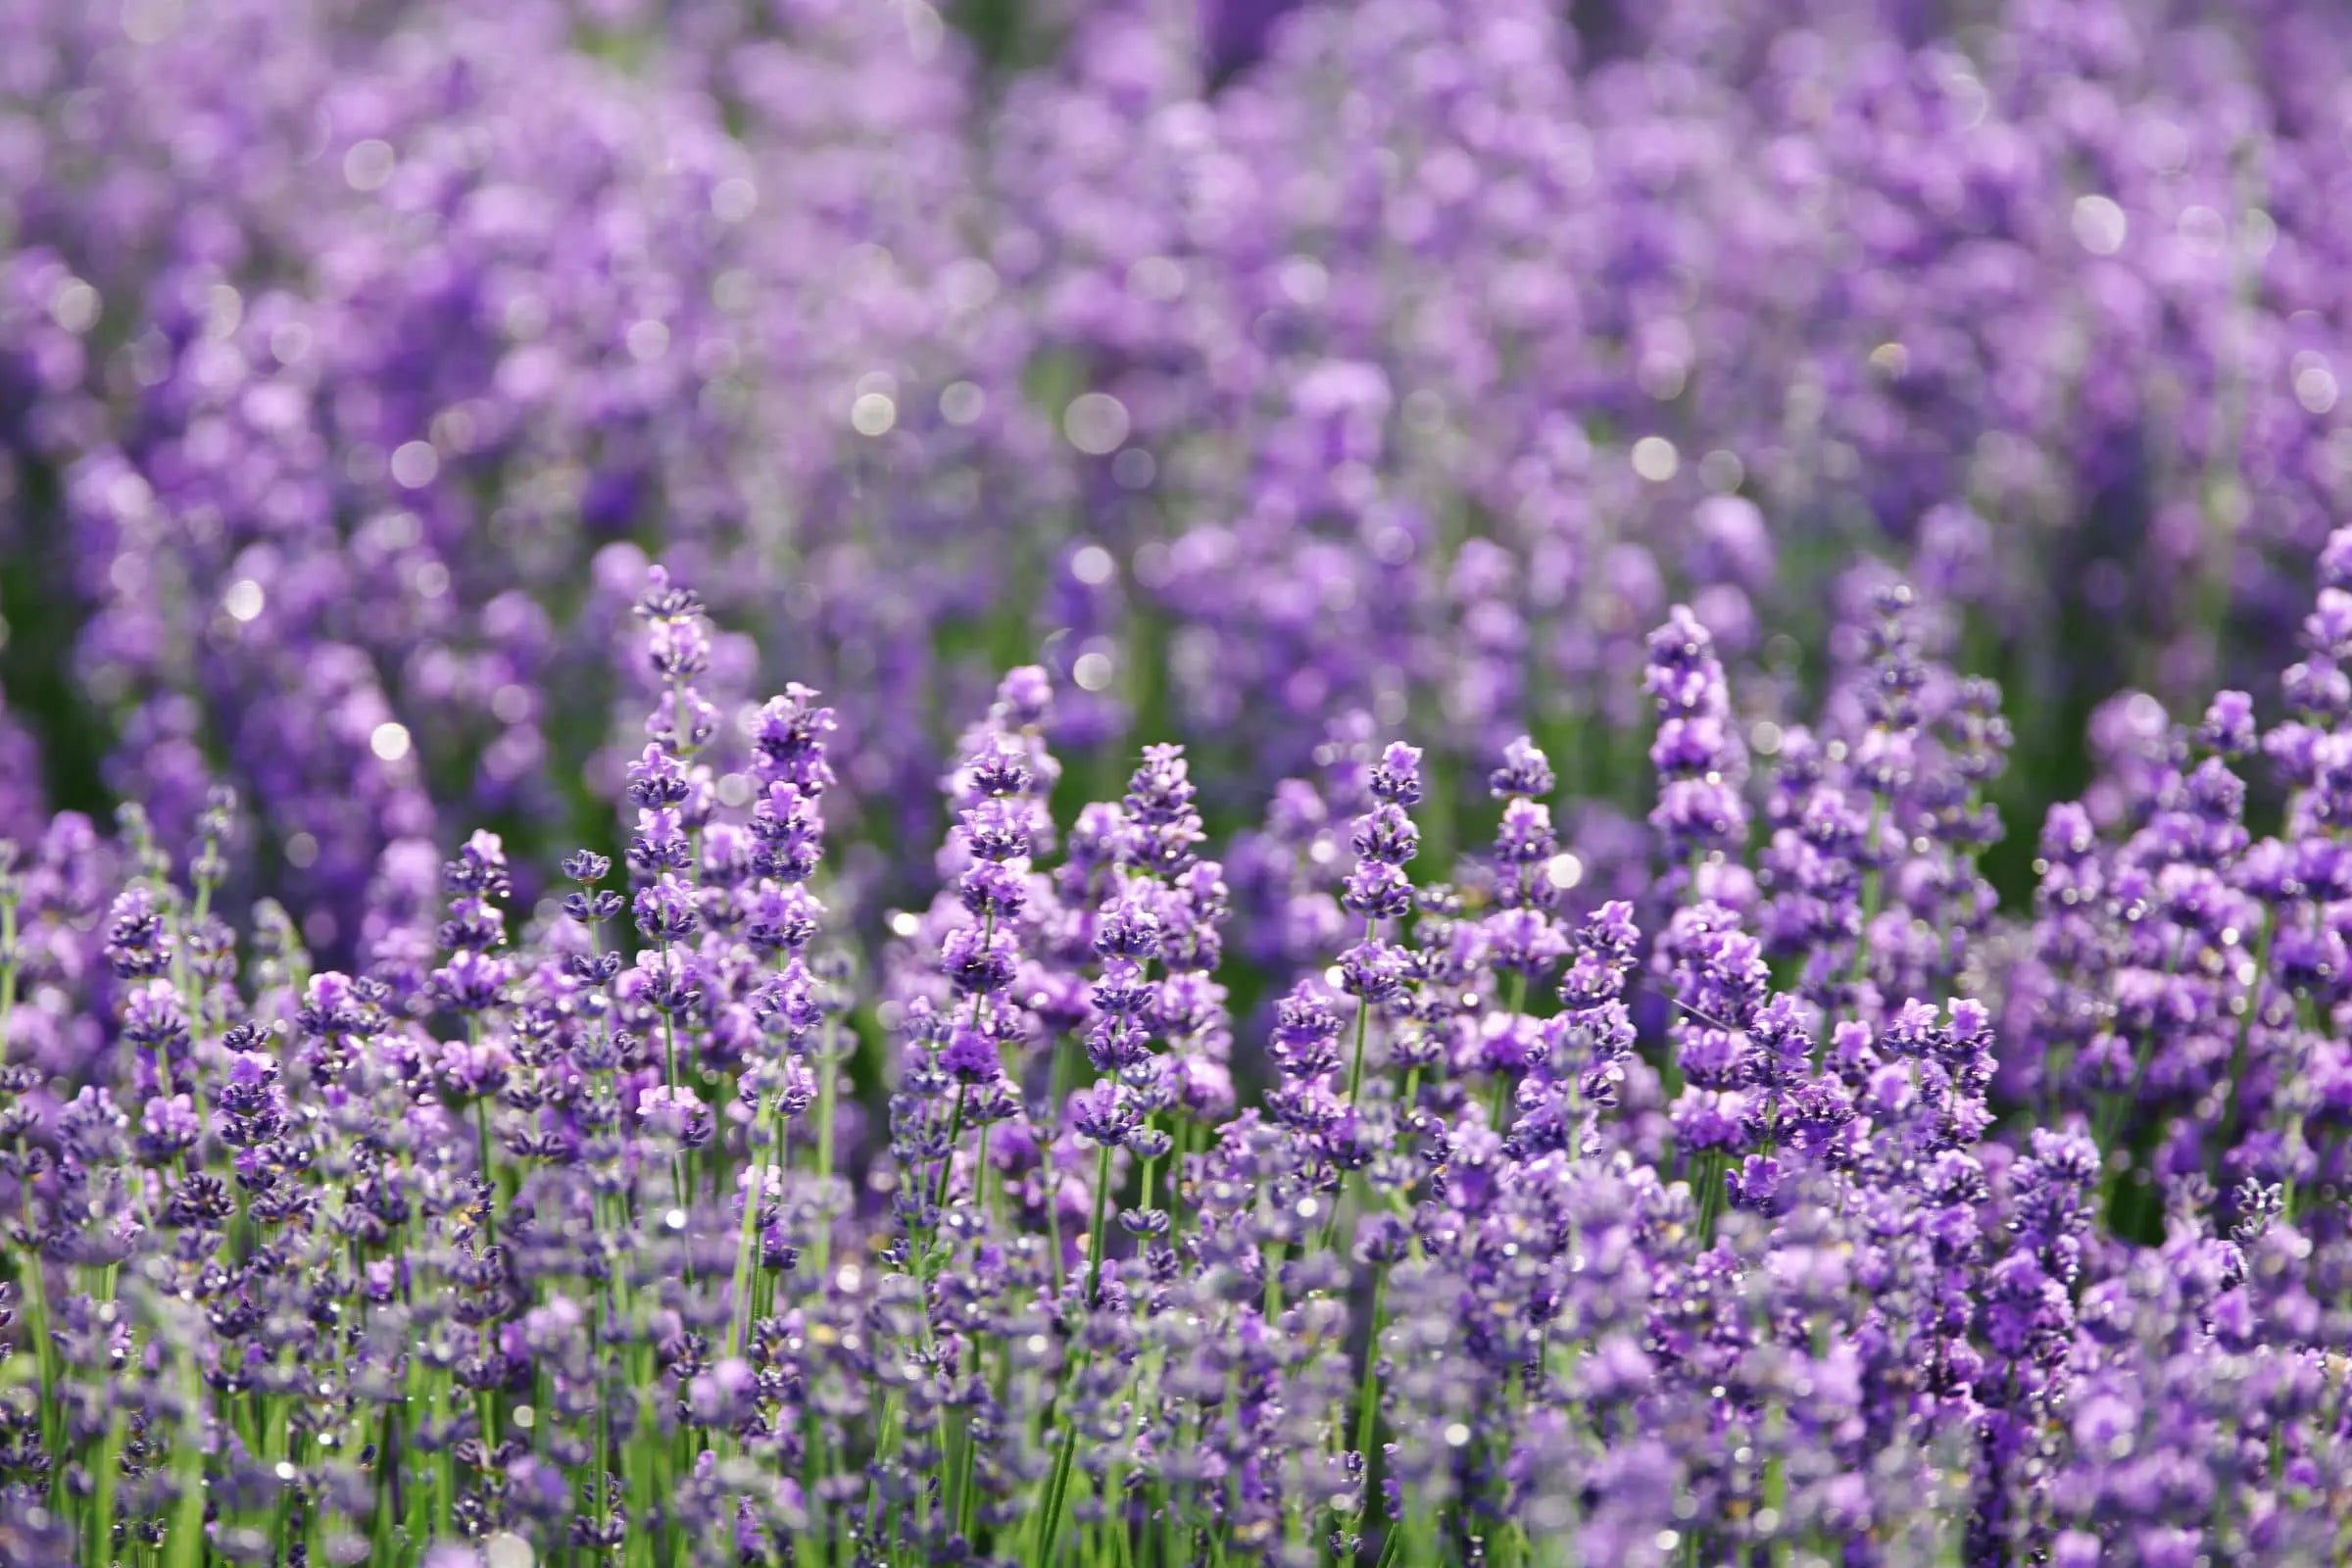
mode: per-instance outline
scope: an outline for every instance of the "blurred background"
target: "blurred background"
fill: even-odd
[[[1558,760],[1589,895],[1647,874],[1641,635],[1683,600],[1718,637],[1751,752],[1812,709],[1874,587],[1899,572],[1917,587],[1936,653],[2003,684],[2017,740],[1988,874],[2019,896],[2042,812],[2228,683],[2272,695],[2352,466],[2335,372],[2352,306],[2352,19],[2329,0],[1875,0],[1280,3],[1078,0],[12,0],[0,13],[0,836],[37,837],[47,810],[145,801],[166,848],[184,850],[211,780],[238,785],[244,890],[279,896],[323,956],[350,952],[386,854],[491,825],[524,860],[615,842],[612,794],[647,702],[627,611],[655,560],[703,592],[724,632],[708,691],[732,706],[803,680],[840,710],[842,903],[869,921],[929,887],[944,758],[1007,665],[1048,666],[1068,796],[1113,795],[1147,740],[1193,744],[1213,828],[1283,827],[1279,787],[1400,733],[1472,769],[1527,730]],[[1491,808],[1445,766],[1425,815],[1441,866]]]

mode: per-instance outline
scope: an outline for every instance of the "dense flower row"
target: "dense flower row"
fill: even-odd
[[[215,899],[239,852],[234,801],[217,791],[182,854],[127,807],[111,838],[70,812],[5,856],[0,939],[12,1329],[0,1400],[0,1555],[97,1564],[932,1563],[2150,1564],[2328,1562],[2352,1549],[2351,1075],[2341,1019],[2352,1003],[2352,530],[2330,541],[2278,722],[2226,691],[2197,723],[2163,723],[2042,827],[2033,917],[1997,916],[1975,862],[2001,825],[1982,802],[2009,744],[1997,694],[1935,655],[1910,588],[1884,581],[1858,616],[1819,721],[1750,755],[1711,635],[1679,607],[1645,640],[1658,872],[1630,899],[1592,901],[1555,832],[1553,761],[1524,739],[1491,760],[1491,844],[1444,862],[1417,826],[1434,781],[1415,747],[1364,739],[1278,794],[1266,826],[1215,859],[1183,750],[1150,747],[1120,795],[1058,812],[1050,676],[1013,669],[940,784],[953,817],[931,905],[896,914],[877,972],[860,973],[824,900],[836,712],[799,685],[762,704],[718,702],[702,602],[656,568],[630,639],[649,690],[622,864],[583,851],[529,910],[501,839],[478,831],[446,859],[410,840],[371,891],[357,968],[319,969],[274,904],[235,930]],[[755,790],[722,800],[711,749],[732,732]],[[2284,788],[2273,833],[2246,818],[2254,782]]]
[[[387,844],[489,821],[535,870],[580,841],[617,849],[603,808],[626,759],[634,677],[610,653],[650,555],[694,574],[726,626],[709,682],[730,700],[799,677],[835,695],[844,898],[915,897],[946,743],[1003,667],[1039,659],[1061,685],[1052,740],[1096,792],[1143,741],[1189,737],[1225,824],[1308,765],[1337,714],[1414,715],[1433,756],[1432,842],[1455,844],[1478,815],[1452,782],[1525,729],[1549,747],[1590,808],[1561,830],[1588,861],[1621,839],[1641,790],[1632,703],[1643,630],[1681,600],[1710,628],[1756,716],[1784,723],[1827,632],[1831,578],[1856,547],[1887,545],[2016,696],[2028,768],[2003,798],[2035,813],[2067,785],[2084,707],[2129,680],[2171,701],[2267,669],[2300,614],[2298,572],[2348,497],[2338,382],[2352,318],[2345,161],[2352,23],[2332,1],[2022,0],[1984,6],[1251,0],[1034,5],[1022,70],[987,62],[955,31],[924,0],[14,0],[0,25],[0,831],[35,834],[45,807],[136,798],[176,846],[223,778],[256,827],[239,884],[282,897],[310,945],[348,962]]]
[[[2241,4],[1238,0],[945,7],[1026,19],[983,53],[922,0],[14,0],[0,17],[0,1562],[141,1565],[914,1564],[2178,1565],[2352,1559],[2352,530],[2336,370],[2352,330],[2347,16],[2323,0]]]

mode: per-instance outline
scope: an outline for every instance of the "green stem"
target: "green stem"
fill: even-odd
[[[1101,1148],[1098,1163],[1098,1175],[1090,1232],[1088,1272],[1083,1307],[1091,1311],[1098,1298],[1104,1248],[1105,1221],[1111,1175],[1112,1148],[1106,1144]]]
[[[1062,1387],[1071,1396],[1062,1402],[1063,1434],[1048,1483],[1044,1505],[1039,1517],[1037,1568],[1051,1568],[1059,1540],[1061,1516],[1066,1505],[1078,1433],[1075,1386],[1086,1362],[1082,1351]],[[1089,1268],[1081,1312],[1091,1311],[1098,1295],[1103,1248],[1104,1223],[1110,1183],[1112,1148],[1106,1144],[1101,1148],[1089,1246]]]
[[[1183,1234],[1184,1201],[1184,1178],[1191,1141],[1192,1123],[1180,1107],[1174,1115],[1173,1144],[1169,1159],[1168,1182],[1171,1238]]]
[[[29,1183],[20,1183],[20,1194],[25,1229],[35,1236],[35,1244],[26,1249],[21,1262],[23,1282],[26,1290],[27,1337],[33,1347],[38,1380],[38,1410],[43,1448],[52,1458],[49,1491],[51,1506],[54,1511],[60,1502],[65,1467],[62,1462],[64,1434],[61,1375],[51,1333],[45,1263],[33,1222]]]
[[[674,1019],[670,1009],[665,1005],[661,1008],[663,1030],[664,1052],[664,1086],[674,1090],[679,1084]],[[661,961],[666,974],[667,942],[661,946]]]
[[[435,1468],[432,1524],[437,1533],[447,1535],[452,1531],[456,1494],[455,1446],[448,1442],[448,1429],[453,1417],[449,1400],[450,1376],[446,1369],[436,1366],[429,1371],[430,1391],[428,1409],[442,1439]]]
[[[872,1464],[873,1483],[869,1489],[866,1524],[866,1532],[870,1539],[877,1525],[881,1503],[881,1476],[895,1443],[898,1414],[898,1392],[895,1387],[886,1391],[881,1421],[878,1430]]]
[[[483,1234],[494,1245],[496,1241],[495,1209],[499,1188],[499,1176],[494,1144],[491,1136],[487,1096],[477,1096],[474,1102],[475,1118],[481,1152],[482,1173],[489,1190],[485,1200]]]
[[[2250,1031],[2260,1008],[2263,990],[2267,980],[2272,929],[2268,909],[2260,909],[2256,917],[2261,922],[2253,956],[2254,976],[2244,996],[2245,1007],[2238,1019],[2229,1076],[2229,1100],[2222,1135],[2216,1151],[2216,1172],[2236,1142],[2242,1123]]]
[[[95,1499],[91,1544],[91,1563],[101,1565],[114,1561],[114,1540],[123,1429],[123,1416],[119,1406],[110,1420],[100,1448],[94,1476]]]
[[[410,1541],[423,1541],[430,1529],[430,1509],[432,1487],[427,1483],[432,1464],[421,1457],[416,1474],[397,1469],[393,1472],[394,1484],[405,1492],[402,1510],[403,1528]],[[418,1402],[420,1389],[430,1391],[430,1376],[421,1348],[408,1353],[402,1402],[392,1407],[397,1411],[404,1411]],[[403,1442],[401,1457],[406,1460],[411,1444]]]
[[[1355,1105],[1360,1090],[1365,1060],[1369,1019],[1371,1007],[1368,1002],[1359,999],[1358,1011],[1346,1098],[1347,1104],[1351,1108]]]
[[[1078,1431],[1075,1409],[1064,1410],[1064,1431],[1049,1480],[1045,1507],[1040,1516],[1036,1568],[1052,1568],[1059,1542],[1062,1512],[1066,1503],[1070,1473],[1073,1467]]]
[[[1709,1148],[1700,1154],[1698,1167],[1700,1186],[1698,1209],[1698,1231],[1701,1248],[1712,1245],[1721,1203],[1723,1184],[1723,1155],[1721,1151]]]
[[[2096,1120],[2095,1141],[2099,1149],[2104,1172],[2098,1212],[2112,1225],[2117,1196],[2127,1163],[2116,1158],[2119,1139],[2129,1122],[2130,1114],[2152,1056],[2154,1041],[2152,1030],[2144,1033],[2136,1050],[2132,1077],[2124,1092],[2103,1095]]]
[[[1380,1382],[1379,1377],[1380,1340],[1384,1327],[1388,1274],[1386,1265],[1375,1263],[1373,1273],[1373,1291],[1363,1369],[1359,1380],[1352,1444],[1361,1463],[1360,1499],[1357,1506],[1355,1528],[1359,1533],[1378,1494],[1373,1442],[1379,1410]]]
[[[374,1513],[370,1535],[371,1549],[370,1560],[390,1561],[398,1501],[393,1486],[393,1478],[398,1471],[399,1405],[388,1401],[380,1410],[375,1459]]]
[[[1044,1204],[1049,1234],[1050,1261],[1054,1295],[1058,1297],[1065,1285],[1065,1269],[1059,1212],[1060,1174],[1050,1146],[1046,1151],[1044,1169],[1041,1175],[1044,1191]]]
[[[828,1275],[832,1225],[830,1216],[822,1206],[828,1201],[834,1162],[836,1072],[834,1025],[828,1018],[820,1045],[816,1108],[817,1124],[815,1146],[816,1174],[819,1185],[819,1216],[813,1241],[816,1279],[821,1283]]]
[[[1385,1266],[1375,1266],[1369,1334],[1363,1369],[1359,1383],[1353,1443],[1353,1449],[1369,1461],[1371,1437],[1378,1407],[1379,1382],[1379,1337],[1383,1329],[1388,1276]]]
[[[997,1194],[991,1179],[989,1156],[990,1136],[993,1124],[985,1122],[981,1126],[977,1142],[975,1161],[975,1205],[988,1219],[990,1232],[998,1231],[996,1208]]]
[[[767,1114],[766,1097],[762,1094],[756,1101],[753,1118],[747,1131],[748,1174],[729,1305],[727,1354],[730,1358],[739,1353],[748,1332],[753,1254],[759,1213],[764,1193],[764,1169],[758,1138]]]
[[[942,1157],[931,1197],[931,1206],[937,1208],[944,1204],[952,1170],[955,1151],[960,1137],[966,1108],[969,1084],[959,1084],[952,1113],[947,1152]]]
[[[1359,1003],[1345,1102],[1351,1108],[1358,1102],[1365,1064],[1371,1007],[1369,1002],[1359,999]],[[1323,1246],[1327,1249],[1333,1246],[1338,1235],[1342,1214],[1350,1186],[1362,1180],[1359,1173],[1341,1177],[1329,1196],[1333,1210],[1326,1218],[1321,1235]],[[1269,1303],[1277,1302],[1279,1290],[1273,1262],[1269,1260],[1267,1286]],[[1275,1314],[1273,1304],[1269,1304],[1266,1315],[1270,1322]]]
[[[174,1491],[172,1518],[166,1538],[169,1568],[201,1568],[207,1547],[204,1537],[204,1459],[205,1387],[193,1341],[181,1347],[181,1428],[172,1458]]]
[[[952,1487],[951,1505],[954,1511],[956,1535],[968,1542],[972,1537],[975,1508],[974,1487],[977,1443],[969,1410],[967,1410],[960,1449],[956,1456],[956,1471]]]

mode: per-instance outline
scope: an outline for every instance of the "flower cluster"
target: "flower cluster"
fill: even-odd
[[[2051,811],[2032,913],[1981,908],[1969,866],[1999,825],[1975,800],[2006,738],[1993,697],[1920,653],[1910,590],[1883,581],[1864,596],[1854,668],[1770,776],[1746,772],[1731,685],[1693,614],[1677,609],[1649,640],[1659,807],[1646,887],[1586,907],[1552,825],[1555,768],[1525,737],[1494,758],[1494,839],[1428,881],[1423,753],[1349,743],[1297,798],[1355,803],[1323,956],[1237,1022],[1227,988],[1268,973],[1224,959],[1233,905],[1181,747],[1148,748],[1119,798],[1060,807],[1048,672],[1014,669],[963,745],[932,906],[896,914],[869,988],[855,928],[826,909],[834,713],[806,686],[729,710],[704,691],[713,645],[699,597],[657,569],[638,605],[649,737],[622,786],[636,816],[623,866],[590,851],[564,859],[564,893],[516,908],[525,871],[491,831],[378,892],[356,968],[321,967],[272,905],[225,921],[236,801],[217,789],[182,855],[128,808],[110,836],[70,812],[0,854],[0,1175],[10,1200],[0,1502],[15,1556],[85,1563],[706,1564],[956,1561],[1594,1562],[2313,1562],[2339,1554],[2352,1476],[2344,1430],[2352,1102],[2345,1065],[2343,660],[2352,657],[2351,529],[2332,541],[2277,723],[2239,692],[2123,754],[2082,804]],[[752,787],[722,794],[707,754],[733,735]],[[2280,786],[2269,818],[2248,804],[2257,758]]]
[[[2338,360],[2352,355],[2352,21],[2331,1],[1997,0],[1964,7],[1708,1],[830,0],[10,0],[0,42],[0,1561],[117,1568],[899,1568],[915,1563],[1166,1568],[2318,1564],[2352,1550],[2352,527]]]
[[[1525,729],[1563,766],[1580,808],[1559,827],[1599,890],[1646,805],[1633,666],[1678,598],[1758,701],[1803,676],[1864,668],[1837,579],[1850,541],[1890,551],[2034,731],[2004,804],[2033,815],[2080,782],[2078,713],[2130,680],[2172,702],[2264,677],[2301,615],[2299,572],[2343,506],[2352,451],[2333,431],[2352,318],[2337,94],[2352,28],[2328,0],[2229,7],[2006,0],[1947,35],[1902,7],[1343,3],[905,5],[604,0],[360,8],[226,0],[200,18],[141,0],[17,0],[4,22],[0,128],[0,831],[34,838],[49,807],[138,800],[166,844],[186,843],[214,782],[237,787],[240,891],[280,898],[309,947],[348,965],[427,841],[489,822],[527,874],[581,843],[620,853],[606,802],[631,755],[645,671],[612,659],[652,553],[695,574],[720,622],[699,680],[720,708],[803,678],[841,704],[832,820],[860,914],[922,899],[938,776],[999,668],[1038,658],[1060,686],[1052,742],[1100,787],[1146,743],[1182,737],[1208,777],[1212,820],[1316,769],[1334,717],[1414,713],[1437,772],[1471,777]],[[1851,826],[1895,800],[1850,775],[1788,797],[1822,837],[1813,891],[1776,888],[1774,931],[1839,919],[1870,885],[1892,915],[1904,874]],[[1433,848],[1485,831],[1472,803],[1441,788],[1421,816]],[[1704,777],[1733,735],[1667,801],[1696,833],[1722,820]],[[716,786],[751,778],[741,731],[708,739]],[[1917,806],[1957,830],[1946,773]]]

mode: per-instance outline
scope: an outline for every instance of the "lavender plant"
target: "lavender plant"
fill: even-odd
[[[2340,106],[2326,86],[2352,40],[2339,7],[2000,3],[1968,14],[1803,2],[1732,17],[1701,5],[999,5],[945,8],[1020,24],[975,43],[932,6],[549,0],[371,6],[24,0],[9,16],[0,278],[1,821],[29,842],[48,809],[139,801],[173,847],[224,780],[251,823],[240,887],[280,898],[311,948],[349,967],[386,848],[488,822],[531,877],[579,843],[619,854],[608,802],[631,754],[637,673],[613,662],[614,632],[655,556],[694,574],[720,613],[710,683],[727,702],[800,678],[837,695],[835,833],[858,918],[923,900],[937,778],[1002,668],[1041,659],[1060,685],[1053,742],[1094,792],[1110,794],[1143,743],[1185,741],[1221,828],[1251,818],[1349,710],[1413,729],[1432,760],[1424,831],[1446,858],[1486,830],[1470,781],[1522,730],[1554,755],[1579,805],[1563,840],[1599,881],[1642,809],[1641,634],[1687,602],[1755,705],[1796,722],[1839,628],[1834,585],[1857,548],[1889,555],[1951,621],[1932,652],[2007,690],[2023,767],[1979,782],[2019,822],[2080,789],[2085,712],[2128,682],[2177,706],[2268,677],[2302,615],[2300,573],[2341,508]],[[2014,900],[2033,882],[2022,834],[1988,852],[1984,872]]]
[[[2299,1564],[2352,1559],[2345,1451],[2352,1112],[2352,535],[2344,512],[2346,15],[2328,3],[1559,4],[522,0],[19,0],[0,23],[0,1561],[103,1565],[1019,1564]]]
[[[2285,719],[2260,732],[2238,693],[2167,739],[2110,825],[2053,812],[2038,917],[2004,925],[1915,901],[1906,864],[1951,872],[1929,804],[1962,798],[1981,740],[1931,754],[1901,590],[1879,589],[1860,738],[1824,747],[1878,805],[1833,808],[1835,771],[1747,777],[1708,634],[1679,608],[1651,639],[1658,873],[1646,897],[1572,913],[1548,758],[1523,738],[1496,757],[1494,845],[1419,883],[1425,758],[1394,742],[1348,774],[1360,803],[1325,962],[1242,1025],[1221,983],[1230,900],[1180,748],[1150,748],[1123,795],[1057,820],[1046,672],[1009,674],[953,774],[940,901],[906,916],[873,992],[823,895],[836,714],[804,686],[728,713],[703,693],[711,645],[701,598],[657,569],[631,635],[654,691],[624,791],[635,815],[622,865],[582,851],[530,910],[501,838],[476,831],[420,890],[388,871],[358,969],[319,968],[271,906],[225,924],[239,811],[216,789],[182,857],[129,807],[107,836],[69,812],[6,856],[0,920],[10,1235],[0,1494],[16,1556],[91,1564],[1119,1562],[2313,1562],[2346,1550],[2341,1186],[2328,796],[2351,530],[2332,544]],[[1800,885],[1870,908],[1869,877],[1902,892],[1875,915],[1789,919],[1797,841],[1863,866]],[[1867,933],[1896,912],[2016,956],[2006,971],[1941,944],[1916,966]],[[2238,772],[2261,753],[2290,785],[2278,839],[2253,839]],[[729,804],[704,757],[738,744],[756,789]],[[1959,735],[1993,733],[1989,694],[1952,685]],[[1812,824],[1834,808],[1880,819],[1826,838]]]

